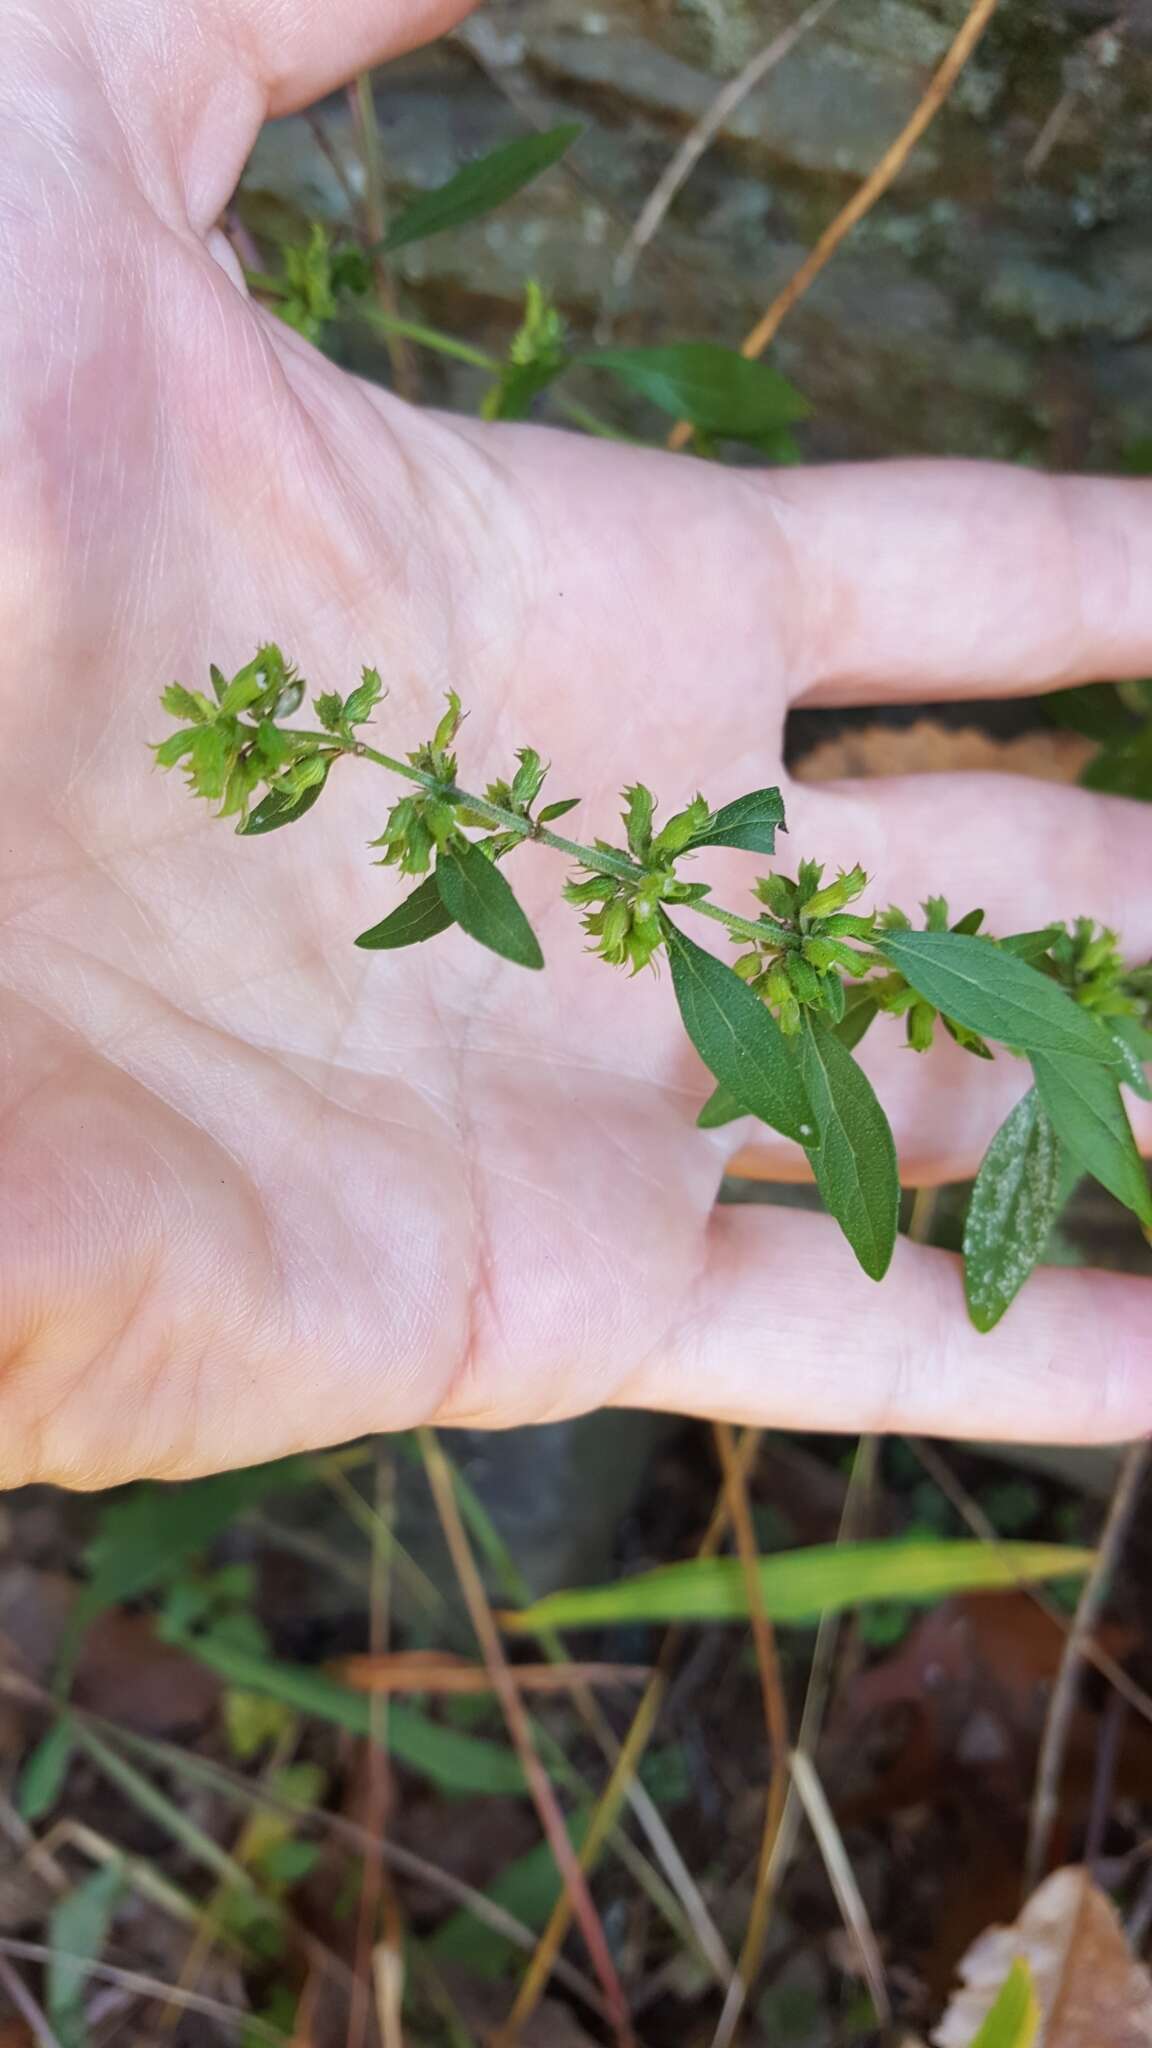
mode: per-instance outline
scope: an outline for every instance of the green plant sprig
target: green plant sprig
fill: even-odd
[[[412,786],[391,804],[378,838],[379,864],[418,879],[418,887],[355,943],[380,952],[424,942],[454,925],[505,960],[536,970],[545,964],[539,942],[501,867],[514,848],[534,841],[576,864],[564,889],[599,957],[634,974],[666,957],[684,1029],[717,1084],[697,1121],[707,1128],[750,1114],[805,1149],[823,1200],[871,1278],[884,1277],[897,1239],[901,1191],[892,1128],[853,1050],[881,1013],[903,1020],[907,1046],[926,1054],[941,1027],[966,1053],[988,1062],[994,1043],[1031,1063],[1033,1083],[992,1141],[973,1189],[964,1237],[966,1293],[973,1322],[991,1330],[1044,1255],[1054,1224],[1082,1173],[1092,1174],[1152,1231],[1152,1196],[1121,1093],[1122,1084],[1152,1100],[1152,965],[1131,971],[1113,933],[1084,918],[994,940],[976,909],[953,922],[944,898],[928,897],[920,929],[902,911],[864,912],[857,907],[869,880],[859,865],[826,882],[821,864],[802,860],[794,878],[773,870],[755,881],[758,915],[745,917],[712,901],[710,884],[683,878],[679,863],[717,846],[771,856],[786,817],[778,788],[757,789],[715,810],[700,794],[657,828],[653,793],[639,782],[624,791],[624,845],[573,840],[551,829],[580,799],[539,802],[549,769],[533,747],[517,749],[513,771],[478,794],[460,785],[456,745],[464,714],[454,691],[431,738],[401,758],[372,747],[361,734],[386,692],[372,667],[347,697],[325,692],[314,699],[318,730],[292,726],[306,686],[275,645],[268,645],[230,678],[211,666],[212,695],[171,683],[161,702],[180,727],[154,749],[160,767],[183,766],[191,790],[255,837],[301,820],[320,798],[337,759],[366,760]],[[732,967],[696,944],[678,921],[684,911],[718,922],[742,950]]]

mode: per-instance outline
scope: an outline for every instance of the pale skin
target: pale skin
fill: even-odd
[[[454,6],[331,0],[7,0],[0,40],[0,1482],[100,1487],[146,1473],[175,1479],[423,1420],[500,1427],[620,1403],[795,1426],[1077,1439],[1130,1437],[1152,1426],[1152,1281],[1058,1270],[1037,1277],[992,1337],[969,1329],[955,1259],[902,1242],[888,1282],[874,1287],[824,1217],[714,1206],[723,1163],[752,1128],[694,1129],[709,1082],[680,1031],[666,975],[632,982],[587,957],[555,854],[526,847],[508,865],[548,958],[540,976],[500,963],[454,933],[405,956],[358,954],[351,939],[398,901],[400,887],[365,851],[396,789],[378,770],[348,761],[306,824],[244,843],[150,766],[165,681],[203,686],[209,659],[234,668],[274,636],[319,689],[348,689],[372,660],[391,690],[371,736],[396,753],[427,737],[450,684],[464,696],[463,771],[474,788],[530,742],[555,763],[548,793],[585,798],[563,829],[613,835],[620,785],[640,774],[672,809],[701,787],[715,804],[779,779],[790,809],[785,854],[867,866],[878,903],[941,891],[1004,931],[1087,910],[1119,927],[1134,959],[1152,950],[1152,811],[1076,791],[973,775],[788,790],[779,759],[785,706],[1025,692],[1152,668],[1152,488],[939,462],[753,475],[532,428],[488,428],[413,411],[338,370],[245,297],[214,228],[260,122],[445,27]],[[963,1177],[1026,1080],[1007,1056],[991,1072],[950,1048],[917,1060],[891,1025],[864,1057],[895,1124],[908,1184]],[[758,863],[738,853],[708,860],[719,900],[739,908]],[[777,1173],[802,1175],[798,1153],[766,1138]]]

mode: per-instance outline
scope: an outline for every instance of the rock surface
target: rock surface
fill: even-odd
[[[405,251],[397,266],[405,311],[500,352],[514,328],[524,281],[534,275],[555,294],[577,334],[640,340],[705,337],[737,342],[908,116],[966,10],[965,0],[843,0],[735,110],[683,189],[626,289],[613,288],[613,262],[657,177],[724,81],[800,11],[791,0],[622,0],[497,0],[450,39],[381,71],[376,88],[392,205],[443,180],[465,159],[534,126],[577,117],[585,131],[564,166],[492,218]],[[814,455],[954,451],[1087,466],[1121,463],[1152,421],[1152,0],[1005,0],[957,88],[896,184],[786,323],[775,358],[815,404],[803,444]],[[245,206],[270,192],[301,215],[345,224],[351,205],[331,152],[354,187],[358,175],[345,100],[267,128],[245,175]],[[484,374],[420,353],[424,396],[472,409],[484,386]],[[581,395],[621,422],[655,435],[662,422],[589,379]],[[335,337],[336,350],[359,368],[387,376],[379,342],[350,327]]]

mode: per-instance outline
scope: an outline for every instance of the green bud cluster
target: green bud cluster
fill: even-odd
[[[667,941],[661,905],[698,901],[710,894],[709,885],[680,881],[675,864],[709,828],[714,815],[704,798],[698,794],[688,806],[673,815],[659,832],[654,831],[655,797],[644,784],[636,784],[623,791],[626,850],[596,840],[596,850],[627,866],[624,874],[591,873],[565,884],[565,899],[582,911],[582,926],[594,943],[591,950],[612,965],[629,969],[633,975],[653,964]]]
[[[778,872],[758,878],[754,892],[772,915],[761,919],[765,935],[735,962],[735,972],[773,1011],[786,1037],[798,1036],[806,1009],[822,1013],[836,1026],[844,1019],[846,1000],[843,975],[858,977],[868,973],[872,958],[856,949],[873,938],[874,919],[848,913],[846,907],[861,895],[869,880],[860,866],[839,873],[835,881],[823,886],[823,866],[802,860],[794,880]]]

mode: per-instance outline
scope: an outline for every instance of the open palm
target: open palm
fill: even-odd
[[[0,320],[0,1479],[101,1485],[143,1472],[177,1477],[429,1417],[502,1426],[615,1402],[847,1429],[863,1425],[1115,1437],[1147,1427],[1152,1404],[1146,1283],[1058,1272],[1040,1277],[992,1338],[968,1330],[954,1260],[904,1244],[883,1289],[863,1279],[831,1223],[804,1213],[714,1209],[732,1133],[694,1130],[708,1081],[683,1039],[665,980],[627,981],[586,958],[554,854],[528,847],[512,873],[545,947],[547,973],[528,976],[451,933],[406,955],[358,954],[350,940],[398,899],[364,851],[396,789],[363,763],[340,763],[323,804],[291,833],[239,842],[152,769],[145,743],[165,734],[156,694],[174,676],[194,687],[275,636],[317,689],[348,689],[371,660],[390,688],[376,728],[394,752],[425,739],[449,685],[465,698],[464,779],[476,788],[530,742],[554,762],[549,794],[582,796],[583,837],[612,833],[620,784],[639,773],[674,807],[700,786],[715,804],[781,776],[779,742],[786,705],[1011,689],[1144,669],[1152,656],[1152,501],[1138,484],[1063,484],[978,466],[912,465],[758,476],[524,428],[484,428],[413,412],[342,373],[245,299],[211,230],[260,120],[440,24],[429,12],[396,28],[370,0],[279,8],[256,0],[132,0],[111,19],[94,0],[20,0],[2,35],[0,243],[9,284]],[[794,852],[867,866],[881,902],[941,889],[1003,929],[1085,909],[1119,924],[1134,952],[1152,944],[1149,813],[1135,805],[998,779],[953,777],[787,794]],[[955,1048],[919,1062],[877,1034],[866,1058],[891,1109],[909,1181],[964,1174],[1022,1083],[1011,1060],[974,1077]],[[708,869],[730,902],[754,876],[752,857],[728,853]],[[780,1175],[804,1170],[781,1144]]]

